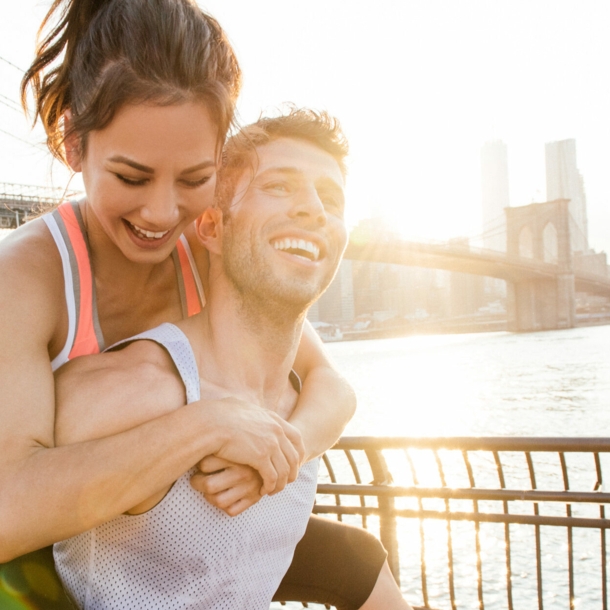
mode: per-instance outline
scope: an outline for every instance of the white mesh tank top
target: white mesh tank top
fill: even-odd
[[[237,517],[230,517],[207,502],[189,483],[193,468],[179,479],[161,502],[142,515],[122,515],[92,530],[56,544],[54,554],[57,570],[68,593],[79,608],[86,610],[167,610],[178,609],[209,610],[268,610],[271,599],[291,562],[296,544],[303,536],[313,505],[316,487],[318,460],[313,460],[302,468],[296,481],[273,497],[267,496]],[[131,339],[149,339],[161,344],[173,359],[185,385],[188,403],[198,400],[200,388],[198,369],[190,344],[182,331],[172,324],[165,324]]]

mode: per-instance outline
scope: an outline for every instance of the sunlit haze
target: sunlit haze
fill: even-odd
[[[508,145],[510,200],[512,206],[545,200],[544,142],[575,137],[579,170],[583,173],[587,198],[590,246],[610,252],[610,182],[606,179],[610,162],[610,83],[606,63],[610,55],[610,5],[605,2],[402,1],[397,0],[377,2],[317,0],[301,3],[278,0],[244,1],[211,0],[201,4],[221,22],[236,48],[246,78],[239,108],[244,123],[256,118],[259,112],[286,101],[328,110],[341,119],[352,146],[348,190],[348,221],[353,227],[362,217],[381,216],[397,231],[410,238],[443,240],[450,237],[475,236],[481,232],[480,147],[486,141],[497,137]],[[23,116],[11,109],[18,99],[19,71],[0,60],[0,182],[51,185],[49,154],[31,145],[43,143],[41,130],[31,132]],[[0,11],[0,57],[25,69],[33,54],[35,31],[50,1],[3,2]],[[53,185],[63,187],[68,173],[54,169]]]

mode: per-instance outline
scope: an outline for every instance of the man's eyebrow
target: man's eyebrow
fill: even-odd
[[[271,167],[264,170],[258,173],[256,177],[263,176],[270,174],[276,173],[290,175],[302,175],[303,171],[296,167],[288,166],[279,166],[277,167]]]
[[[154,169],[139,163],[123,155],[117,155],[110,158],[109,161],[119,163],[125,164],[139,171],[151,174],[154,174]],[[208,160],[188,168],[182,171],[181,175],[189,174],[199,170],[217,165],[214,160]]]
[[[292,166],[280,166],[276,167],[270,167],[257,174],[254,179],[255,181],[260,178],[264,179],[267,175],[280,174],[296,177],[304,175],[304,172],[300,168]],[[324,176],[318,179],[317,184],[325,188],[330,188],[339,192],[344,196],[344,185],[338,183],[335,179],[330,176]]]

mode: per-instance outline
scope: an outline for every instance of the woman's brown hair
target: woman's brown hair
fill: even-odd
[[[58,158],[65,161],[63,147],[64,135],[63,120],[66,110],[71,112],[69,130],[79,136],[82,154],[86,149],[86,136],[90,131],[102,129],[108,125],[119,108],[126,104],[150,103],[166,105],[199,99],[206,103],[218,127],[221,145],[233,119],[234,107],[241,83],[241,72],[234,53],[223,31],[215,19],[204,13],[192,0],[55,0],[40,27],[36,56],[21,84],[22,103],[27,106],[27,90],[32,89],[35,110],[34,121],[40,119],[46,131],[49,149]]]

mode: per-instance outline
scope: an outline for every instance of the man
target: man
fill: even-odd
[[[61,370],[57,380],[58,403],[56,443],[68,444],[120,432],[200,398],[237,397],[272,411],[285,420],[295,407],[297,386],[291,369],[307,309],[328,286],[338,267],[347,239],[343,213],[346,145],[335,121],[308,111],[293,111],[289,116],[261,120],[232,139],[227,146],[216,206],[204,213],[197,226],[198,237],[210,253],[210,292],[207,306],[200,315],[145,333],[120,351],[78,360]],[[237,517],[230,517],[206,502],[188,483],[194,469],[121,517],[56,545],[56,561],[65,586],[82,608],[266,608],[289,564],[296,544],[304,532],[315,495],[317,461],[303,465],[297,479],[276,496],[264,498]],[[82,413],[82,404],[70,401],[70,396],[87,391],[88,383],[98,383],[102,374],[107,388],[114,388],[113,379],[121,379],[120,391],[138,396],[129,412],[113,406],[112,392]],[[230,434],[223,422],[208,421],[208,453],[223,456],[224,442]],[[393,582],[381,582],[388,591],[383,608],[407,608]]]

